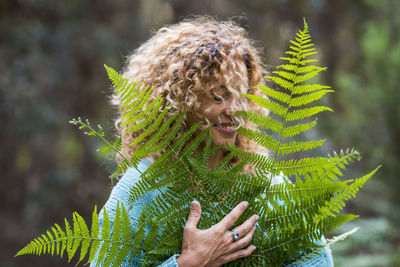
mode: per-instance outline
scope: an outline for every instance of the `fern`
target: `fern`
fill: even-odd
[[[105,143],[99,151],[105,153],[113,151],[121,156],[123,160],[111,177],[118,177],[131,167],[138,168],[139,161],[151,153],[163,152],[152,165],[141,174],[141,178],[131,189],[130,203],[134,203],[149,191],[156,191],[157,195],[150,204],[145,206],[132,231],[127,211],[118,205],[116,214],[112,218],[103,210],[103,220],[99,219],[95,208],[90,229],[76,211],[73,215],[72,227],[66,219],[64,231],[57,223],[47,232],[29,243],[16,256],[27,254],[55,254],[63,257],[66,253],[69,261],[78,254],[78,263],[88,257],[88,262],[95,260],[105,266],[122,264],[125,260],[139,257],[143,266],[151,266],[162,262],[173,254],[180,252],[182,240],[182,229],[186,221],[190,201],[197,198],[202,204],[203,216],[199,223],[200,228],[208,228],[220,221],[242,199],[250,200],[248,208],[234,226],[239,225],[254,212],[260,216],[253,242],[257,248],[252,256],[227,264],[231,266],[246,266],[298,264],[319,253],[324,245],[317,242],[325,234],[358,216],[340,214],[346,202],[356,194],[379,167],[361,178],[342,180],[343,172],[352,161],[361,159],[359,153],[354,149],[323,157],[299,157],[300,153],[321,147],[325,140],[298,141],[293,140],[316,126],[318,120],[314,116],[324,111],[333,111],[328,107],[316,105],[317,101],[332,91],[329,86],[308,83],[326,68],[313,65],[317,60],[308,58],[316,53],[304,20],[304,29],[298,32],[290,48],[281,59],[286,61],[267,77],[279,88],[257,86],[267,97],[248,94],[242,95],[273,114],[268,116],[247,111],[239,111],[234,114],[259,125],[260,129],[239,128],[237,132],[272,152],[272,157],[243,150],[232,145],[226,145],[230,152],[214,170],[207,167],[209,158],[221,147],[211,145],[210,129],[194,135],[201,123],[197,123],[180,135],[184,111],[168,118],[169,107],[164,107],[162,97],[150,99],[152,88],[129,81],[110,67],[104,66],[121,102],[122,125],[128,126],[127,132],[137,132],[135,141],[131,144],[137,147],[131,158],[125,158],[121,152],[121,141],[118,137],[114,142],[108,142],[101,127],[93,128],[87,120],[75,119],[70,122],[77,125],[89,135],[96,136]],[[285,178],[282,184],[270,184],[274,177],[281,175],[290,178],[294,183]],[[243,167],[248,164],[254,167],[254,173],[242,174]],[[201,144],[205,144],[201,153],[195,154]],[[231,165],[232,158],[237,158],[239,162]]]
[[[16,254],[16,256],[27,254],[41,255],[43,253],[49,253],[63,256],[66,251],[69,261],[77,254],[79,254],[79,260],[77,264],[82,261],[89,252],[89,261],[93,260],[98,250],[100,250],[100,257],[104,257],[105,253],[110,245],[116,247],[120,245],[124,242],[128,242],[130,238],[129,219],[126,211],[123,207],[122,210],[118,207],[112,236],[110,234],[109,219],[106,211],[104,210],[104,229],[100,237],[99,232],[99,227],[98,220],[97,210],[96,206],[93,213],[91,231],[89,229],[83,218],[76,212],[73,213],[73,229],[71,229],[70,223],[65,218],[65,231],[63,231],[59,225],[55,224],[51,229],[54,235],[49,231],[32,241],[25,247]],[[113,255],[117,254],[115,249],[108,251]],[[78,249],[80,245],[80,251]],[[114,257],[108,257],[111,259]]]

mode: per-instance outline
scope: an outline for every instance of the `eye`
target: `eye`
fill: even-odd
[[[213,99],[218,103],[222,103],[223,99],[221,96],[215,95],[214,94]]]
[[[227,89],[225,85],[223,85],[221,86],[215,91],[217,92],[213,92],[213,98],[217,103],[221,103],[225,100],[229,100],[232,96],[232,93]]]
[[[225,85],[223,85],[219,88],[221,88],[221,94],[219,95],[222,95],[223,99],[228,100],[232,97],[232,93],[229,91]]]
[[[224,92],[224,99],[227,100],[228,100],[232,97],[232,93],[227,90]]]

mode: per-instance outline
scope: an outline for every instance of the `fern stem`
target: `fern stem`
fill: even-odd
[[[269,259],[265,256],[260,254],[252,254],[247,256],[248,257],[252,257],[263,258],[268,260]]]
[[[283,120],[282,127],[280,130],[279,135],[279,139],[278,144],[279,144],[276,148],[274,152],[274,158],[272,168],[272,170],[275,168],[277,156],[278,156],[278,149],[280,148],[283,137],[283,131],[286,127],[287,123],[286,117],[290,109],[292,100],[293,100],[293,94],[294,80],[290,81],[287,81],[291,83],[289,88],[284,88],[290,91],[290,98],[287,104],[287,108],[282,116],[281,116]],[[296,66],[294,70],[294,77],[296,77],[298,73],[299,61],[296,61]],[[272,181],[274,175],[275,175],[273,170],[272,172],[271,170],[270,179]],[[265,232],[266,228],[262,227],[262,232]],[[265,235],[263,235],[262,242],[263,243],[264,243]],[[298,54],[296,57],[299,58]],[[303,37],[302,40],[300,41],[303,41]]]
[[[131,243],[133,247],[133,243],[129,242],[118,241],[110,239],[105,239],[89,237],[84,237],[72,236],[70,237],[69,237],[53,239],[47,242],[40,242],[40,245],[37,244],[33,246],[29,246],[28,244],[28,247],[33,248],[37,248],[47,246],[52,244],[55,243],[71,240],[77,240],[77,239],[81,240],[85,240],[104,242],[109,242],[115,244],[123,245],[127,245],[127,243]]]
[[[305,237],[309,235],[310,233],[308,232],[304,234],[292,239],[290,239],[284,242],[279,243],[279,244],[267,249],[262,250],[261,253],[264,253],[275,249],[289,243],[293,242],[297,240]],[[316,229],[321,231],[321,235],[323,233],[325,229],[326,229],[330,226],[329,224],[319,228],[316,227]],[[302,227],[297,227],[293,229],[299,229]]]
[[[266,222],[275,221],[281,219],[294,216],[297,214],[301,214],[302,212],[310,209],[316,206],[320,203],[326,200],[321,200],[309,206],[300,210],[298,210],[295,212],[290,213],[282,216],[278,216],[274,218],[269,218],[263,221]]]
[[[94,130],[90,124],[91,123],[87,123],[87,124],[81,121],[78,121],[79,123],[87,128],[104,142],[107,146],[111,147],[113,151],[123,158],[125,160],[128,162],[132,162],[127,158],[106,139],[95,130]],[[141,175],[142,173],[139,169],[135,167],[136,171],[137,170]],[[111,179],[111,182],[113,186],[113,179]]]

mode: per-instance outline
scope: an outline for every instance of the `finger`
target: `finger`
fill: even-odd
[[[201,215],[201,206],[199,202],[197,201],[192,201],[190,209],[190,213],[187,221],[185,227],[195,229],[197,229],[197,225],[200,219]]]
[[[248,234],[247,234],[242,238],[238,240],[233,242],[231,245],[230,249],[231,251],[235,251],[242,248],[246,247],[251,241],[254,235],[256,228],[254,225],[253,227]]]
[[[227,230],[234,224],[247,208],[248,206],[248,202],[246,201],[244,201],[240,203],[216,225],[216,226],[221,227],[226,231]]]
[[[252,229],[259,218],[259,216],[258,215],[254,215],[249,218],[243,223],[239,226],[234,229],[237,233],[238,232],[240,237],[242,237],[248,234]]]
[[[252,245],[248,247],[247,248],[238,250],[231,254],[225,256],[223,260],[224,260],[224,263],[230,262],[236,260],[240,258],[246,257],[252,254],[252,252],[257,248],[253,245]]]

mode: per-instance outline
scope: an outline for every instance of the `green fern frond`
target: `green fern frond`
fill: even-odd
[[[168,152],[166,152],[155,161],[142,175],[144,181],[140,181],[136,186],[131,189],[131,200],[136,200],[142,196],[146,191],[150,190],[159,189],[168,185],[176,181],[177,177],[171,175],[171,170],[174,170],[178,164],[180,171],[174,175],[183,175],[188,169],[184,167],[187,163],[184,159],[192,154],[203,141],[206,136],[210,134],[208,129],[204,131],[188,143],[187,142],[191,137],[192,135],[197,129],[201,123],[196,123],[185,133],[180,136],[173,145],[169,148]],[[169,179],[165,179],[161,182],[159,179],[166,175],[170,178]],[[184,146],[185,144],[185,148],[181,149]]]
[[[272,134],[259,130],[240,127],[237,132],[274,153],[272,158],[264,154],[246,151],[231,144],[225,144],[229,154],[213,169],[208,169],[208,161],[222,146],[213,146],[209,128],[196,135],[201,123],[196,123],[186,131],[182,130],[184,111],[168,117],[169,107],[164,107],[164,97],[152,98],[152,88],[130,81],[109,67],[104,66],[121,102],[122,126],[126,126],[128,132],[136,132],[137,138],[130,144],[136,148],[133,156],[128,159],[121,154],[121,141],[118,137],[113,143],[106,140],[102,126],[93,127],[79,118],[70,122],[79,126],[86,134],[100,138],[106,144],[98,150],[105,153],[114,152],[122,156],[122,161],[111,177],[121,176],[130,167],[138,167],[140,160],[150,154],[162,152],[155,162],[140,175],[140,179],[131,187],[129,204],[133,204],[147,192],[157,191],[156,198],[144,207],[132,230],[131,219],[124,207],[118,204],[115,215],[111,215],[103,208],[101,221],[95,207],[90,231],[81,215],[73,213],[72,224],[65,219],[65,229],[56,224],[48,231],[25,246],[16,256],[27,254],[55,254],[62,257],[66,254],[69,261],[78,254],[78,264],[88,256],[88,262],[96,261],[105,266],[117,266],[140,255],[141,265],[150,266],[161,263],[173,254],[180,252],[182,241],[182,229],[186,222],[190,203],[194,198],[202,202],[203,215],[198,225],[202,229],[210,228],[217,223],[243,199],[250,200],[248,208],[233,227],[237,227],[255,212],[260,216],[253,242],[258,247],[254,255],[228,264],[228,266],[274,266],[287,265],[303,261],[316,254],[322,246],[316,242],[326,233],[357,217],[356,215],[338,215],[347,200],[353,197],[379,168],[358,179],[339,180],[348,164],[360,158],[359,153],[354,150],[342,151],[326,157],[298,157],[298,153],[323,146],[324,140],[299,141],[290,139],[306,132],[316,125],[317,119],[299,124],[300,120],[307,119],[324,111],[332,111],[329,107],[315,106],[315,102],[332,91],[329,86],[305,83],[327,68],[311,65],[318,60],[307,58],[315,53],[306,21],[303,30],[299,30],[282,60],[287,61],[267,78],[279,86],[280,90],[265,86],[258,87],[266,96],[246,94],[242,95],[274,115],[267,116],[248,111],[238,111],[234,114],[250,121]],[[281,183],[274,184],[280,175],[293,179],[293,184],[285,177]],[[246,165],[252,168],[251,174],[242,173]],[[280,154],[284,156],[285,160],[279,159]]]
[[[303,66],[309,63],[317,62],[318,60],[313,59],[307,60],[302,60],[295,57],[280,57],[281,60],[285,60],[292,64],[294,64],[298,65]]]
[[[159,127],[159,126],[163,121],[169,109],[165,109],[158,115],[162,102],[162,100],[160,100],[154,108],[152,112],[146,117],[146,119],[141,122],[140,123],[133,126],[128,130],[125,132],[130,132],[135,131],[141,128],[143,128],[149,125],[131,144],[131,146],[135,146],[134,145],[139,143],[144,139],[153,133],[158,131]],[[138,125],[141,124],[141,126]],[[162,127],[165,128],[167,127]]]
[[[291,102],[290,101],[290,106],[294,107],[298,107],[303,106],[316,101],[320,99],[326,94],[331,92],[335,92],[332,90],[321,90],[319,91],[305,95],[293,98]]]
[[[258,88],[266,95],[270,98],[273,98],[277,100],[287,104],[290,102],[291,96],[283,92],[280,92],[273,89],[269,87],[265,86],[259,86],[255,87]]]
[[[121,149],[121,138],[118,136],[116,136],[114,141],[113,145],[109,145],[107,142],[104,146],[97,150],[98,152],[103,153],[109,153],[115,151],[120,151]]]
[[[287,236],[287,238],[279,239],[274,236],[270,236],[265,239],[265,248],[262,249],[261,253],[265,255],[266,254],[277,257],[282,257],[281,253],[278,252],[284,250],[293,250],[293,247],[290,247],[295,243],[307,243],[311,248],[316,246],[313,242],[321,237],[323,233],[327,233],[349,221],[358,217],[354,215],[339,215],[335,217],[329,217],[313,225],[304,224],[298,228],[286,229],[287,232],[281,234]],[[319,229],[314,231],[309,231],[309,228]],[[301,248],[296,248],[300,251],[301,251]],[[277,252],[279,253],[274,253],[274,251],[279,251]],[[305,247],[302,249],[306,249]]]
[[[235,192],[239,192],[242,194],[246,194],[251,193],[257,195],[262,193],[269,184],[268,179],[262,179],[257,175],[252,175],[240,174],[238,170],[231,168],[228,170],[219,171],[221,170],[213,170],[209,169],[206,165],[200,163],[194,159],[191,159],[191,163],[194,169],[196,175],[196,179],[198,179],[204,187],[210,193],[211,197],[216,195],[218,199],[223,195],[227,195],[233,188]],[[241,165],[237,165],[239,170],[244,166],[243,162]]]
[[[47,254],[63,256],[65,251],[67,252],[68,260],[69,262],[76,254],[80,254],[78,262],[79,263],[86,257],[89,251],[89,261],[93,260],[99,246],[99,242],[110,243],[108,238],[109,232],[109,227],[105,229],[101,238],[99,238],[99,228],[97,210],[96,206],[93,212],[91,232],[90,232],[88,227],[83,218],[76,212],[73,213],[73,220],[72,229],[67,219],[65,219],[65,231],[56,223],[51,229],[53,234],[49,231],[32,241],[15,255],[18,256],[28,254],[32,254],[36,255]],[[107,214],[104,210],[105,220],[104,219],[105,226],[109,225]],[[127,214],[126,209],[122,213]]]
[[[327,107],[323,106],[314,106],[316,107],[307,108],[299,110],[295,110],[288,113],[285,119],[286,119],[287,122],[290,122],[303,119],[308,118],[315,115],[320,113],[324,111],[329,111],[333,112],[333,110]]]
[[[289,143],[280,143],[273,151],[279,155],[286,155],[298,152],[312,150],[310,149],[315,149],[322,146],[324,144],[325,140],[319,140],[315,141],[304,141],[306,142],[293,141]]]
[[[241,127],[236,131],[240,134],[247,137],[252,140],[256,142],[260,145],[268,149],[274,153],[277,153],[277,155],[284,155],[291,154],[296,152],[305,151],[313,149],[320,147],[324,144],[325,140],[302,142],[294,141],[287,143],[280,142],[269,135],[264,133],[257,130],[248,129]]]
[[[260,106],[264,108],[277,115],[282,116],[286,114],[288,109],[282,105],[268,99],[264,97],[250,94],[241,94],[244,96],[258,104]]]
[[[292,159],[288,160],[276,161],[272,169],[273,173],[278,174],[282,172],[286,177],[297,176],[303,176],[308,174],[314,172],[318,171],[320,175],[324,173],[324,170],[330,170],[336,167],[344,169],[346,164],[347,164],[351,161],[353,156],[357,155],[357,151],[352,151],[348,153],[350,154],[344,153],[341,156],[337,155],[330,157],[308,157],[300,159]]]
[[[289,71],[296,71],[297,74],[307,73],[313,71],[319,71],[326,70],[326,68],[324,68],[312,65],[300,67],[296,65],[292,64],[283,64],[278,66],[275,68],[282,69]]]
[[[120,109],[122,116],[122,121],[123,125],[134,122],[133,118],[137,119],[138,120],[142,118],[145,113],[143,113],[143,109],[145,105],[150,98],[150,93],[151,95],[152,88],[146,87],[144,87],[141,92],[137,95],[137,99],[131,99],[131,95],[127,98],[132,102],[125,102],[121,105]],[[136,89],[138,92],[142,86],[143,85],[139,84]]]
[[[123,160],[116,169],[110,176],[110,178],[115,178],[125,173],[128,168],[137,166],[139,164],[140,158],[134,157],[127,159],[124,155],[120,153],[121,146],[121,142],[120,137],[116,137],[113,145],[105,139],[103,130],[101,126],[102,125],[98,125],[98,130],[95,130],[90,124],[89,120],[83,121],[80,117],[77,119],[72,119],[69,123],[79,126],[79,129],[84,131],[85,134],[91,136],[95,136],[99,138],[103,141],[104,145],[103,147],[99,149],[99,152],[106,153],[113,151],[121,156]]]
[[[140,162],[140,158],[132,157],[129,159],[131,160],[125,159],[121,162],[119,164],[116,169],[109,177],[111,178],[115,178],[119,177],[125,173],[130,167],[134,167],[138,166],[139,162]]]
[[[190,177],[190,171],[187,167],[188,162],[184,161],[185,162],[178,163],[173,166],[174,167],[169,170],[168,174],[158,179],[154,179],[150,182],[148,187],[144,188],[144,192],[150,190],[158,190],[165,187],[174,185],[176,182],[176,180],[180,178],[183,184],[189,175]],[[134,192],[135,188],[132,188],[132,192]]]
[[[345,206],[345,202],[354,197],[359,190],[376,172],[381,166],[379,166],[369,173],[360,178],[353,180],[355,181],[339,192],[327,203],[325,207],[320,210],[321,216],[317,217],[320,219],[324,216],[334,216],[342,210]]]
[[[314,120],[314,121],[307,123],[301,124],[297,124],[293,126],[289,126],[284,128],[281,133],[282,138],[284,138],[284,139],[296,136],[302,133],[304,133],[314,127],[317,123],[317,119]]]
[[[90,239],[86,239],[91,237],[87,226],[84,220],[79,214],[75,213],[74,214],[75,219],[76,217],[76,221],[74,221],[74,228],[76,229],[80,229],[81,233],[82,236],[85,237],[82,241],[81,247],[81,251],[79,260],[77,264],[83,260],[87,253],[90,246]],[[76,241],[74,245],[75,245],[76,249],[79,247],[80,243],[81,242]],[[74,230],[74,231],[76,235],[77,230]]]
[[[154,129],[155,133],[153,132],[151,137],[144,143],[137,148],[132,156],[140,158],[150,154],[158,152],[164,150],[167,146],[170,143],[171,139],[175,137],[181,125],[183,117],[181,114],[177,119],[178,114],[171,116],[163,122],[159,129]],[[164,110],[159,117],[163,119],[165,115],[162,113],[166,112]],[[138,142],[135,142],[137,139],[130,145],[134,145]],[[172,122],[174,124],[171,126]]]
[[[298,74],[290,72],[282,71],[273,71],[272,73],[278,76],[272,76],[274,77],[270,76],[266,78],[271,78],[279,76],[280,77],[286,80],[290,81],[294,81],[296,79],[297,75]],[[288,89],[290,88],[285,88]]]
[[[136,100],[138,95],[139,95],[141,85],[137,85],[136,82],[131,82],[127,79],[123,77],[123,75],[117,72],[112,68],[111,68],[104,64],[104,66],[107,72],[109,78],[112,83],[112,84],[115,89],[117,94],[121,99],[123,103],[122,108],[120,109],[124,110],[126,105],[130,103],[136,103],[135,100]]]
[[[120,108],[121,112],[127,113],[132,107],[136,106],[141,102],[143,97],[147,92],[149,88],[147,87],[141,89],[142,85],[135,82],[131,82],[127,79],[123,77],[123,75],[118,73],[111,68],[105,66],[110,79],[116,91],[116,93],[121,99],[122,104]]]
[[[128,130],[126,130],[127,133],[134,132],[144,128],[150,124],[155,118],[158,114],[160,108],[162,104],[162,99],[159,97],[150,103],[144,110],[140,104],[137,108],[140,112],[134,116],[124,115],[123,120],[121,124],[121,126],[127,125],[131,125]],[[148,101],[143,100],[143,105]],[[125,116],[130,119],[128,119],[124,120]],[[150,91],[148,96],[149,98],[150,96]],[[137,123],[135,122],[140,121]]]
[[[131,254],[131,257],[135,257],[134,256],[139,254],[141,250],[140,244],[141,242],[145,237],[145,231],[146,231],[144,226],[146,222],[146,218],[147,220],[145,209],[146,211],[146,207],[144,207],[142,211],[137,224],[138,224],[138,226],[135,231],[133,237],[133,250]]]
[[[297,159],[284,160],[276,162],[273,168],[274,174],[278,174],[282,172],[286,177],[297,176],[301,176],[305,174],[313,172],[317,170],[332,168],[331,167],[336,164],[328,158],[322,157],[311,157],[309,158],[304,158],[296,160]]]
[[[288,90],[292,90],[292,89],[294,85],[292,82],[280,77],[274,76],[265,76],[265,78],[270,80],[272,81],[281,87]]]
[[[307,84],[305,85],[297,85],[293,87],[292,94],[295,95],[307,93],[314,92],[320,90],[328,89],[332,88],[329,86],[325,86],[317,84]]]
[[[149,101],[151,91],[149,89],[147,95],[146,93],[147,99],[140,101],[141,105],[137,104],[134,108],[123,114],[123,120],[121,124],[121,126],[132,124],[136,123],[138,121],[140,122],[145,120],[147,115],[150,112],[156,110],[158,111],[162,101],[160,98],[158,98],[151,102],[147,105],[146,106],[148,99]],[[130,129],[131,132],[135,131],[141,127],[137,125],[136,129]],[[144,109],[143,106],[146,105]]]
[[[236,130],[239,135],[245,136],[252,140],[256,142],[260,145],[271,150],[272,151],[276,151],[280,144],[279,141],[275,140],[272,136],[266,134],[258,130],[256,130],[240,127],[240,128]]]
[[[287,182],[271,186],[265,195],[259,200],[266,201],[282,201],[289,205],[294,205],[297,203],[304,204],[303,201],[313,201],[312,204],[319,203],[319,205],[323,205],[320,202],[326,198],[330,199],[335,193],[346,188],[348,183],[349,182],[337,182],[329,181],[325,179],[315,179],[313,180],[307,179],[303,181],[299,178],[294,184]],[[306,206],[299,206],[303,209]]]
[[[193,135],[194,133],[201,124],[201,122],[196,123],[179,137],[178,139],[174,141],[172,145],[145,171],[142,177],[146,179],[151,179],[151,177],[160,177],[167,173],[170,168],[174,166],[176,162],[179,162],[179,157],[177,158],[177,154]],[[202,142],[200,141],[197,139],[198,142]],[[193,146],[192,149],[193,151]]]
[[[264,129],[269,129],[277,133],[281,132],[283,128],[283,124],[280,122],[274,119],[269,116],[266,116],[261,114],[257,114],[253,112],[247,111],[238,111],[234,113],[236,114],[234,115],[239,116],[254,123],[255,124]]]
[[[229,144],[227,144],[227,148],[233,155],[234,156],[247,163],[257,168],[265,170],[270,170],[274,164],[274,160],[268,156],[256,153],[250,152],[244,150]]]
[[[111,231],[111,226],[109,216],[106,210],[107,209],[104,209],[103,216],[103,223],[102,227],[101,236],[100,238],[104,241],[109,239]],[[105,242],[101,244],[101,245],[98,252],[98,261],[101,262],[103,261],[106,256],[106,252],[108,251],[110,244],[110,242]]]
[[[341,151],[339,155],[335,152],[333,157],[329,156],[337,163],[328,168],[324,170],[320,169],[314,172],[308,173],[310,174],[305,174],[305,179],[310,178],[310,177],[315,180],[317,179],[321,179],[322,180],[326,178],[329,178],[330,180],[338,182],[339,181],[338,177],[341,177],[343,174],[341,170],[345,170],[347,166],[348,165],[356,160],[360,160],[360,156],[359,152],[353,149],[348,149],[345,151]]]
[[[96,253],[100,244],[101,243],[97,240],[95,239],[98,237],[99,233],[99,226],[98,219],[97,208],[95,205],[95,208],[93,212],[92,218],[91,233],[91,237],[93,241],[90,249],[88,263],[94,260]]]
[[[298,84],[309,80],[318,75],[320,71],[327,70],[325,69],[320,69],[318,70],[312,71],[307,73],[303,75],[297,75],[293,80],[294,84]]]
[[[285,204],[290,204],[288,205],[281,205],[276,201],[270,200],[269,204],[272,205],[266,211],[265,213],[261,213],[260,216],[263,215],[262,220],[264,225],[268,225],[265,227],[268,228],[274,226],[277,224],[287,227],[288,225],[291,227],[297,225],[302,224],[304,220],[311,221],[313,217],[319,210],[322,206],[326,197],[325,195],[320,195],[319,198],[310,198],[306,199],[301,203],[286,202]]]

